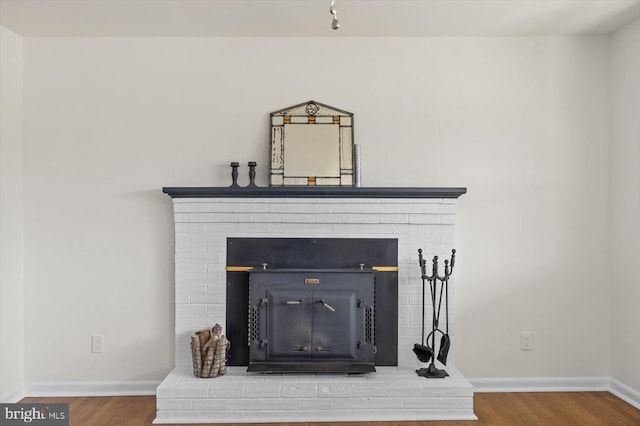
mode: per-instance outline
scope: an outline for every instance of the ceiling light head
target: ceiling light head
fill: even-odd
[[[332,23],[331,24],[331,28],[334,30],[338,30],[340,26],[338,20],[337,16],[337,12],[335,8],[335,0],[331,0],[330,9],[330,14],[333,15]]]

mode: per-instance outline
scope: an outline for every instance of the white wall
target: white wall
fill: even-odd
[[[0,26],[0,224],[0,402],[15,402],[23,395],[24,385],[24,290],[23,263],[23,195],[22,120],[23,94],[22,90],[23,74],[22,39],[12,32]]]
[[[612,297],[611,344],[611,376],[640,393],[640,308],[640,217],[640,20],[636,20],[613,35],[611,46],[611,61],[612,165],[611,174],[612,196],[612,263],[611,286]]]
[[[27,382],[82,380],[149,380],[162,378],[172,365],[173,248],[171,199],[160,192],[162,186],[227,186],[230,182],[228,162],[258,160],[259,184],[265,186],[269,144],[268,113],[312,98],[355,113],[355,140],[362,145],[363,186],[467,186],[470,192],[460,199],[457,244],[458,321],[457,365],[467,377],[570,376],[608,376],[610,324],[608,265],[610,211],[607,204],[609,184],[608,38],[604,37],[525,37],[521,38],[384,38],[93,39],[25,38],[25,275],[27,340],[37,335],[46,351],[27,348]],[[105,354],[90,354],[90,334],[105,334]],[[534,331],[535,351],[520,352],[520,331]],[[247,171],[241,168],[241,184],[247,184]]]

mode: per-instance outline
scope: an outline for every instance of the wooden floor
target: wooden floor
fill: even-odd
[[[582,392],[564,393],[547,392],[543,393],[477,393],[474,398],[475,412],[480,421],[420,422],[384,422],[339,423],[323,424],[332,426],[345,425],[372,426],[388,425],[399,426],[417,426],[422,424],[447,426],[462,425],[507,425],[511,426],[538,425],[631,425],[636,426],[640,425],[640,411],[607,392]],[[155,416],[155,396],[143,396],[141,397],[89,397],[67,398],[25,398],[20,402],[31,403],[42,402],[70,404],[70,425],[77,426],[103,425],[107,426],[128,425],[134,426],[151,424]],[[320,423],[297,423],[297,425],[314,426]]]

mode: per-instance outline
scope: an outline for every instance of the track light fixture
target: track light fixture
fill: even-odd
[[[331,25],[332,30],[338,30],[340,26],[338,20],[337,16],[337,12],[335,8],[335,0],[331,0],[330,8],[330,12],[333,17]]]

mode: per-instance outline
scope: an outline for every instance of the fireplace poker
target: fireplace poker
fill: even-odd
[[[452,249],[452,255],[450,265],[450,271],[445,259],[445,274],[443,282],[445,293],[445,304],[446,326],[446,333],[444,333],[441,339],[439,352],[437,358],[443,365],[446,365],[447,358],[451,343],[449,332],[449,320],[450,322],[449,312],[448,293],[449,295],[448,286],[449,277],[453,271],[455,263],[455,255],[456,251]],[[441,295],[442,298],[442,292]]]

